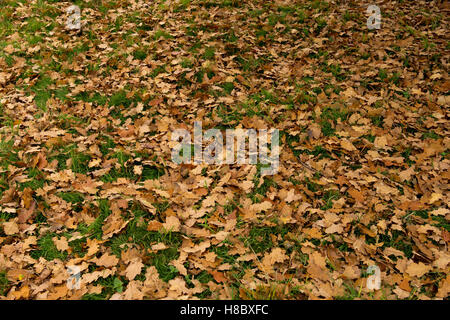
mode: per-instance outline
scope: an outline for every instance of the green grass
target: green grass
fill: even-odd
[[[175,260],[179,257],[179,253],[177,247],[172,247],[167,249],[159,251],[156,253],[150,255],[150,264],[154,265],[157,270],[159,274],[160,279],[166,282],[176,277],[179,273],[177,269],[173,266],[168,264],[172,261]]]
[[[271,235],[279,235],[284,236],[289,230],[282,226],[270,227],[258,227],[256,226],[251,229],[249,233],[246,237],[242,239],[245,245],[250,248],[256,253],[265,252],[274,246]]]
[[[98,206],[99,214],[95,221],[85,230],[85,233],[91,237],[92,238],[101,239],[103,235],[102,227],[106,219],[111,213],[111,212],[108,199],[99,199],[98,202]]]
[[[384,117],[381,115],[370,116],[371,120],[372,124],[373,124],[381,128],[383,127],[384,121]]]
[[[324,136],[330,136],[334,135],[336,130],[334,129],[332,124],[328,121],[323,120],[323,121],[320,122],[321,127],[321,131]]]
[[[79,93],[73,97],[74,100],[79,101],[89,102],[93,104],[95,106],[101,106],[105,105],[108,101],[107,97],[98,92],[90,92],[84,91]],[[65,90],[58,93],[62,98],[63,93],[64,94]],[[58,89],[61,90],[63,89]]]
[[[350,115],[349,111],[345,109],[342,109],[327,107],[322,111],[321,115],[321,119],[324,120],[328,120],[337,121],[339,118],[342,122],[348,119]]]
[[[386,70],[382,69],[380,69],[378,74],[378,78],[379,77],[381,81],[385,81],[387,79],[388,75]]]
[[[344,121],[348,119],[350,115],[349,111],[345,109],[326,107],[322,112],[320,116],[319,124],[321,125],[321,130],[324,136],[330,136],[334,135],[336,130],[334,126],[336,125],[338,119]]]
[[[1,271],[0,274],[0,296],[5,296],[7,293],[9,289],[9,282],[6,276],[6,272],[5,271]]]
[[[428,8],[413,16],[421,20],[418,25],[408,17],[399,3],[399,16],[405,18],[400,28],[391,32],[394,38],[378,56],[358,46],[358,41],[370,48],[375,40],[365,26],[366,17],[352,5],[337,8],[328,0],[313,0],[279,3],[230,0],[178,0],[171,4],[165,0],[149,4],[148,11],[134,10],[122,0],[71,1],[84,9],[91,8],[112,21],[84,19],[87,25],[79,34],[63,32],[56,20],[61,14],[60,0],[38,0],[30,4],[23,0],[0,0],[0,59],[9,75],[5,88],[33,98],[38,110],[24,120],[22,112],[15,115],[8,93],[0,107],[0,198],[13,184],[18,201],[25,187],[36,191],[55,184],[46,178],[50,173],[70,169],[75,173],[91,176],[101,168],[105,160],[114,160],[110,171],[94,178],[109,187],[120,178],[142,189],[145,180],[159,180],[166,175],[172,175],[173,167],[165,165],[166,157],[157,150],[143,150],[131,139],[122,139],[119,130],[129,123],[139,125],[142,118],[150,120],[151,131],[155,126],[155,115],[167,116],[173,112],[148,103],[161,96],[169,106],[183,92],[183,100],[217,100],[219,104],[207,105],[203,115],[197,114],[190,104],[177,109],[179,119],[194,119],[199,116],[207,117],[215,127],[223,129],[238,127],[244,120],[252,124],[256,117],[275,127],[284,126],[281,139],[295,156],[308,163],[321,160],[333,170],[340,168],[353,171],[365,168],[364,157],[383,130],[388,104],[387,97],[370,105],[378,115],[374,115],[341,95],[351,78],[360,93],[378,96],[395,85],[393,99],[418,117],[397,110],[405,119],[393,122],[392,133],[419,140],[414,146],[394,143],[387,154],[391,157],[403,157],[405,165],[413,166],[416,157],[428,143],[444,140],[443,124],[416,107],[428,96],[445,95],[445,77],[430,80],[430,76],[445,69],[443,49],[450,49],[450,42],[440,39],[439,33],[428,32],[445,26],[444,16]],[[216,206],[217,210],[196,221],[194,227],[216,232],[223,228],[213,222],[217,214],[222,220],[235,213],[239,235],[212,245],[207,251],[216,253],[218,262],[232,265],[225,273],[233,298],[270,299],[279,297],[278,282],[266,284],[250,289],[241,283],[247,272],[256,269],[257,261],[240,262],[232,250],[237,239],[260,257],[279,246],[303,265],[297,269],[286,272],[302,280],[309,257],[301,251],[304,240],[321,247],[333,247],[346,254],[354,254],[353,245],[342,236],[328,235],[322,239],[307,239],[301,235],[296,224],[282,224],[277,219],[278,207],[249,224],[240,213],[244,208],[240,201],[250,199],[253,204],[265,201],[282,188],[296,187],[296,195],[305,191],[315,209],[330,210],[336,200],[350,196],[338,191],[335,184],[323,184],[322,173],[304,168],[287,177],[267,177],[259,184],[262,165],[257,163],[252,189]],[[147,231],[149,221],[162,222],[174,204],[172,200],[157,196],[151,201],[157,212],[147,210],[139,201],[128,198],[128,207],[121,211],[122,218],[128,225],[101,244],[101,252],[108,251],[119,257],[129,248],[134,248],[143,254],[144,270],[135,280],[145,280],[145,269],[155,265],[162,280],[167,281],[181,275],[170,263],[177,258],[185,235],[177,232]],[[102,193],[88,195],[74,190],[71,185],[59,185],[49,193],[65,201],[72,215],[84,209],[95,219],[91,224],[79,223],[75,230],[60,229],[45,234],[50,221],[44,216],[50,208],[47,198],[34,192],[37,243],[30,252],[34,259],[63,260],[86,256],[88,238],[102,239],[105,222],[111,213],[109,200],[100,198]],[[363,238],[367,244],[382,244],[380,250],[390,247],[402,251],[408,259],[416,258],[410,232],[387,229],[373,238],[363,232],[362,222],[356,217],[345,234]],[[217,283],[209,271],[197,268],[191,257],[184,263],[189,273],[184,278],[189,289],[194,287],[193,281],[198,280],[206,289],[195,297],[216,299],[218,294],[207,288],[209,282]],[[86,300],[109,299],[114,293],[123,293],[129,283],[124,276],[115,275],[93,282],[103,288],[101,294],[84,294]],[[408,211],[402,221],[404,228],[423,221],[450,232],[450,225],[444,217],[429,214],[436,208],[432,206],[426,210]],[[337,132],[349,129],[349,124],[365,131],[353,142],[360,152],[344,154],[335,142],[340,139]],[[402,75],[405,68],[413,75],[422,71],[425,95],[419,96]],[[56,159],[57,167],[49,170],[30,166],[35,155],[30,146],[43,152],[49,166]],[[426,295],[433,297],[445,274],[430,272],[427,276]],[[353,282],[343,284],[346,293],[336,299],[355,299],[368,297]],[[82,237],[69,243],[71,253],[57,251],[52,238],[64,236],[68,239],[79,233]],[[212,192],[224,172],[202,169],[201,176],[213,182],[205,187]],[[319,124],[324,137],[313,141],[307,133],[311,121]],[[58,137],[35,141],[28,135],[36,130],[48,133],[58,130]],[[7,280],[6,271],[0,271],[0,296],[5,295],[13,284]],[[303,284],[285,288],[289,298],[304,297]],[[168,13],[179,19],[176,24],[157,24]],[[405,182],[401,192],[416,190],[417,178]],[[0,212],[0,224],[17,217],[16,213]],[[82,104],[92,104],[94,116],[81,111]],[[328,270],[339,272],[341,265],[327,260]],[[157,243],[163,243],[169,248],[155,252],[148,250]],[[389,169],[378,161],[379,172],[389,178]],[[140,102],[145,106],[138,114],[127,113]],[[87,149],[78,146],[83,140],[83,129],[87,130]],[[310,212],[302,216],[310,222],[314,222],[318,215]],[[299,43],[315,44],[314,50],[305,51]],[[0,226],[0,235],[9,245],[11,240]],[[37,120],[35,129],[26,128],[33,116]],[[139,72],[143,63],[151,68],[146,75]],[[101,163],[89,169],[92,158],[100,158]],[[424,56],[414,56],[413,47],[426,52]],[[447,160],[449,153],[447,149],[436,156]],[[88,272],[103,269],[91,262]],[[172,88],[159,96],[160,85]],[[359,115],[353,123],[347,123],[353,112]],[[202,206],[204,197],[194,204],[195,210]],[[134,173],[135,166],[142,166],[142,174]],[[222,102],[231,96],[239,103]],[[100,48],[105,35],[108,49]],[[284,75],[283,65],[294,68]],[[195,244],[205,240],[190,236]],[[432,103],[434,113],[442,105]],[[299,201],[289,203],[295,211]],[[413,38],[412,44],[398,40]],[[353,33],[353,41],[349,41],[347,32]],[[15,49],[11,54],[7,48],[10,44]],[[387,17],[394,18],[393,13],[385,12]],[[364,74],[357,74],[362,64]],[[144,139],[158,132],[152,130]],[[378,212],[382,217],[392,212]],[[100,154],[90,146],[98,146]],[[395,206],[388,202],[389,211]]]
[[[344,283],[345,293],[343,296],[338,296],[334,299],[339,300],[353,300],[360,297],[360,293],[355,287],[350,284],[346,283]]]
[[[146,227],[137,225],[137,218],[129,223],[125,231],[117,235],[113,236],[109,242],[112,251],[116,256],[120,257],[122,251],[128,247],[126,244],[132,245],[136,245],[142,248],[149,248],[153,245],[161,242],[171,247],[178,247],[181,243],[181,236],[179,233],[171,232],[163,232],[147,231]]]
[[[119,151],[111,155],[111,158],[115,158],[118,160],[119,168],[113,167],[107,174],[103,175],[100,179],[104,182],[113,182],[120,178],[126,178],[134,181],[140,178],[133,172],[133,163],[128,161],[134,157],[130,154],[122,151]],[[141,176],[141,180],[158,179],[165,174],[165,169],[160,166],[154,166],[144,165]]]
[[[154,39],[157,40],[158,40],[163,37],[165,39],[171,39],[174,37],[167,32],[163,30],[157,30],[154,35]]]
[[[48,233],[40,238],[37,243],[37,249],[32,251],[30,255],[32,258],[37,259],[41,257],[49,261],[51,261],[55,259],[59,259],[63,261],[67,258],[67,252],[62,252],[57,249],[52,239],[53,237],[57,236],[56,233]]]
[[[86,174],[88,171],[88,164],[91,159],[89,155],[73,150],[72,151],[70,155],[70,159],[72,160],[71,169],[74,173],[79,173]]]
[[[153,78],[157,77],[160,74],[168,72],[166,71],[166,67],[165,65],[161,65],[161,66],[156,67],[152,72],[150,76]]]
[[[109,100],[109,105],[112,106],[121,106],[128,107],[131,105],[132,101],[132,100],[127,97],[127,92],[123,90],[120,90],[112,95]]]
[[[74,203],[74,204],[78,203],[83,202],[84,198],[84,197],[81,193],[77,192],[61,192],[57,195],[61,198],[67,202]]]
[[[153,180],[158,179],[165,174],[165,172],[164,168],[156,166],[152,166],[144,165],[141,177],[142,177],[142,180],[149,180],[149,179]]]
[[[22,182],[20,184],[20,189],[21,191],[28,187],[32,189],[32,190],[36,190],[40,188],[43,188],[46,181],[44,178],[44,174],[39,169],[35,168],[28,168],[27,171],[28,181]]]
[[[327,210],[332,208],[333,204],[333,200],[338,200],[341,196],[338,190],[326,190],[323,196],[324,205],[320,208],[323,210]]]
[[[225,241],[222,242],[222,245],[212,246],[212,251],[216,254],[218,258],[222,259],[222,262],[225,263],[234,264],[236,261],[237,257],[230,255],[229,252],[230,248],[229,247],[230,243],[225,240]]]
[[[422,140],[429,139],[437,140],[441,138],[441,136],[437,134],[432,130],[424,133],[423,133],[421,138]]]
[[[78,151],[77,150],[77,144],[69,144],[71,145],[66,145],[59,148],[54,151],[49,157],[50,161],[53,161],[55,158],[58,162],[58,170],[64,170],[69,168],[67,165],[69,159],[71,159],[71,163],[70,168],[74,173],[80,173],[85,174],[89,171],[88,164],[91,159],[91,156]]]
[[[135,59],[144,60],[147,56],[148,54],[146,50],[145,50],[138,49],[133,52],[133,56]]]
[[[106,278],[101,278],[93,283],[102,286],[102,292],[99,294],[85,294],[82,298],[82,300],[105,300],[110,298],[113,294],[118,293],[122,293],[128,281],[122,277],[116,276],[110,276]]]
[[[153,244],[162,243],[166,244],[169,248],[149,255],[150,265],[154,265],[158,271],[161,279],[166,282],[174,278],[178,274],[178,270],[169,264],[170,261],[178,258],[179,254],[178,249],[182,241],[181,234],[174,232],[163,232],[147,231],[146,227],[138,225],[138,219],[135,219],[129,223],[125,231],[112,237],[108,243],[108,245],[116,256],[120,257],[123,250],[125,250],[131,246],[136,246],[142,249],[149,249]],[[139,214],[145,214],[143,211]]]
[[[437,226],[436,227],[445,229],[448,232],[450,232],[450,221],[444,217],[438,216],[434,216],[433,215],[432,220],[438,222],[432,225],[435,226]]]
[[[211,47],[206,47],[205,49],[204,58],[210,60],[214,59],[215,55],[215,48]]]
[[[106,155],[110,152],[110,149],[114,149],[116,145],[113,139],[107,136],[104,135],[100,137],[106,142],[100,144],[99,147],[100,150],[104,157]]]
[[[407,258],[411,258],[413,255],[413,248],[411,242],[409,242],[406,237],[405,239],[404,233],[401,232],[397,230],[393,230],[388,233],[382,234],[379,235],[378,243],[379,241],[379,243],[383,242],[383,248],[392,247],[403,252]],[[374,244],[376,240],[374,238],[373,242]]]
[[[35,96],[34,100],[37,106],[43,111],[47,111],[47,107],[46,106],[47,100],[51,98],[52,94],[50,88],[53,84],[53,82],[51,78],[43,74],[41,74],[38,81],[31,87],[31,91],[35,94]]]
[[[71,255],[75,257],[80,257],[80,258],[84,257],[87,252],[88,249],[86,245],[87,241],[87,237],[82,237],[82,238],[70,241],[69,244],[72,250]],[[72,238],[72,234],[68,233],[64,233],[64,236],[68,239]]]
[[[7,169],[8,165],[12,164],[14,162],[19,161],[18,154],[17,156],[16,150],[17,150],[14,146],[14,140],[12,139],[7,140],[3,138],[0,142],[0,165],[3,169]]]

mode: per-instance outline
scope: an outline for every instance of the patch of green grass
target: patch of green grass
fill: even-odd
[[[67,202],[74,203],[74,204],[79,203],[84,201],[84,197],[81,193],[77,192],[61,192],[57,195],[61,198]]]
[[[127,93],[123,90],[120,90],[112,95],[109,100],[109,105],[112,106],[121,106],[128,107],[131,105],[132,101],[132,100],[127,97]]]
[[[27,168],[28,181],[22,182],[20,184],[20,190],[22,190],[28,187],[32,189],[32,190],[36,190],[43,187],[45,183],[44,175],[43,174],[39,169],[35,168],[29,168],[28,170]]]
[[[200,5],[204,6],[206,8],[218,7],[222,8],[229,7],[237,7],[235,8],[242,6],[242,5],[241,1],[237,0],[206,0],[208,1],[204,1],[200,2]]]
[[[382,128],[384,123],[384,117],[381,115],[375,115],[370,117],[371,119],[372,124],[377,126],[381,128]]]
[[[45,22],[41,21],[37,18],[36,17],[32,17],[27,20],[26,23],[24,30],[25,31],[28,33],[33,34],[37,33],[39,31],[44,31],[42,30],[45,25]]]
[[[1,271],[3,272],[0,272],[0,296],[5,296],[7,293],[9,289],[9,282],[6,276],[6,272],[5,271]]]
[[[58,170],[62,170],[67,169],[67,162],[66,162],[71,156],[71,152],[72,152],[76,149],[76,145],[75,144],[71,144],[69,145],[65,145],[61,147],[57,148],[50,154],[48,158],[50,162],[56,159],[58,163]]]
[[[340,197],[341,196],[338,190],[328,190],[324,193],[323,197],[323,201],[325,202],[324,206],[321,207],[322,210],[327,210],[332,208],[333,204],[333,200],[338,200]]]
[[[167,201],[164,201],[160,202],[155,202],[151,204],[156,208],[156,212],[158,215],[162,215],[170,206],[170,203]]]
[[[432,139],[437,140],[441,138],[441,136],[437,134],[432,130],[431,131],[423,133],[421,139],[423,140],[428,139]]]
[[[154,35],[154,39],[157,40],[158,40],[162,37],[166,38],[164,39],[170,39],[174,37],[167,32],[163,30],[157,30]]]
[[[355,298],[359,298],[360,294],[357,289],[352,286],[352,285],[345,283],[344,282],[345,291],[345,295],[341,296],[338,296],[334,299],[339,300],[354,300]]]
[[[178,248],[182,241],[181,236],[179,233],[167,231],[168,232],[161,232],[147,231],[145,226],[138,225],[138,219],[136,218],[129,223],[125,231],[111,238],[108,244],[115,255],[120,257],[121,251],[127,248],[126,244],[135,245],[146,249],[151,247],[151,245],[162,242],[168,246]],[[135,214],[136,217],[147,215],[144,211]]]
[[[103,234],[102,226],[103,226],[105,220],[111,213],[108,200],[106,199],[98,199],[99,214],[95,221],[87,228],[83,231],[87,234],[92,238],[101,239]]]
[[[348,12],[350,11],[346,10],[343,15],[342,17],[345,23],[346,22],[353,20],[353,21],[357,21],[358,15],[359,14],[352,12]]]
[[[193,0],[180,0],[177,6],[174,10],[174,12],[179,12],[187,9],[187,8],[191,2]]]
[[[98,92],[89,92],[83,91],[73,97],[74,100],[89,102],[96,106],[101,106],[105,105],[108,101],[107,97],[102,95]]]
[[[224,93],[228,95],[231,94],[231,93],[234,88],[234,84],[231,82],[227,82],[225,83],[221,85],[220,85],[223,89]]]
[[[30,46],[33,46],[43,41],[43,38],[39,36],[33,35],[27,35],[27,41]]]
[[[3,222],[7,221],[13,218],[15,216],[11,213],[5,212],[0,212],[0,223]]]
[[[197,279],[197,280],[204,284],[208,283],[210,281],[214,281],[214,279],[212,275],[207,272],[207,271],[204,270],[195,276],[195,279]]]
[[[428,211],[426,210],[414,210],[416,211],[411,211],[411,213],[424,219],[428,219],[429,217]]]
[[[222,118],[221,125],[217,127],[221,129],[231,128],[235,127],[237,124],[237,122],[241,120],[243,116],[242,115],[236,108],[232,108],[231,106],[227,105],[220,104],[217,108],[215,108],[212,112],[216,113],[217,117]]]
[[[194,65],[192,61],[190,59],[186,58],[182,60],[180,64],[183,68],[192,68]]]
[[[365,135],[361,137],[364,138],[369,141],[369,142],[374,143],[376,137],[374,135],[368,134],[369,135]]]
[[[432,219],[433,220],[437,222],[436,224],[433,224],[433,226],[437,226],[436,227],[445,229],[448,232],[450,232],[450,224],[449,220],[444,217],[438,216],[433,216]]]
[[[403,60],[403,66],[406,67],[410,67],[410,63],[409,56],[404,56],[402,60]]]
[[[142,174],[142,179],[145,180],[151,179],[152,180],[158,179],[165,174],[165,172],[164,168],[161,167],[144,165],[143,167]]]
[[[225,263],[234,264],[236,261],[236,257],[230,255],[229,253],[229,249],[231,249],[225,244],[229,244],[225,241],[224,240],[223,245],[220,245],[212,247],[212,251],[216,254],[218,258],[223,259],[221,260]]]
[[[193,295],[200,299],[206,299],[212,295],[212,293],[210,289],[207,289],[202,292],[197,294],[195,294]]]
[[[113,182],[117,180],[117,178],[127,178],[134,181],[137,177],[133,171],[133,164],[126,162],[131,159],[131,155],[122,151],[118,151],[111,156],[117,159],[120,166],[119,168],[113,168],[106,174],[101,177],[101,181],[106,182]],[[156,173],[150,170],[150,172],[146,171],[146,175],[152,175]]]
[[[264,226],[262,227],[255,226],[250,230],[249,235],[242,239],[246,247],[251,247],[255,253],[265,252],[274,246],[271,235],[279,235],[283,236],[288,233],[289,230],[283,226],[269,227]]]
[[[138,49],[133,52],[133,57],[136,59],[140,60],[144,60],[147,56],[148,55],[146,50],[144,50]]]
[[[70,132],[71,130],[74,134],[78,135],[79,133],[75,130],[73,128],[74,126],[78,126],[83,123],[84,123],[84,120],[74,116],[66,114],[59,114],[57,118],[59,121],[59,127]]]
[[[2,11],[4,12],[0,11],[0,35],[5,36],[5,37],[11,34],[15,31],[16,31],[17,27],[14,26],[12,22],[12,9],[7,10],[6,8]]]
[[[55,233],[48,233],[37,241],[37,245],[38,249],[34,250],[30,253],[30,256],[35,259],[39,259],[41,257],[49,261],[51,261],[55,259],[59,259],[63,261],[67,258],[67,252],[62,252],[57,249],[52,239],[54,237],[58,235]]]
[[[305,183],[309,191],[314,192],[316,192],[320,190],[320,186],[314,182],[312,181],[307,177],[305,179]]]
[[[416,30],[412,27],[410,26],[406,26],[405,29],[405,31],[409,33],[410,35],[414,36],[416,34]]]
[[[327,26],[327,20],[322,17],[317,17],[315,20],[316,24],[315,33],[318,34]]]
[[[104,156],[108,154],[110,151],[110,149],[114,149],[116,145],[114,142],[114,140],[108,136],[103,135],[103,136],[100,137],[106,142],[100,144],[99,147],[99,148],[101,152]]]
[[[110,298],[113,294],[118,293],[122,293],[127,281],[122,278],[118,276],[110,276],[106,278],[101,278],[94,283],[102,286],[102,292],[99,294],[85,294],[82,298],[82,300],[106,300]]]
[[[157,76],[162,73],[166,73],[167,72],[166,70],[166,66],[164,65],[160,65],[162,66],[157,66],[152,72],[150,75],[152,78],[158,77]]]
[[[411,147],[408,147],[408,148],[404,150],[401,154],[401,155],[405,160],[406,164],[407,162],[408,166],[410,166],[416,162],[410,159],[410,156],[413,150]]]
[[[411,258],[413,254],[413,248],[411,242],[409,242],[403,233],[397,230],[393,230],[388,233],[382,234],[379,235],[379,239],[378,242],[383,243],[383,247],[381,248],[392,247],[403,252],[407,258]]]
[[[322,134],[325,136],[332,136],[336,132],[335,128],[333,128],[332,124],[328,121],[324,120],[320,122]]]
[[[86,237],[84,237],[79,239],[73,240],[69,242],[69,246],[71,247],[72,251],[71,255],[81,258],[84,257],[88,250],[86,246],[87,241]],[[68,233],[63,234],[65,235],[67,239],[70,239],[72,235]]]
[[[350,115],[349,111],[345,109],[342,110],[337,108],[326,107],[322,112],[321,115],[321,119],[324,120],[329,120],[336,121],[340,118],[344,122]]]
[[[168,264],[172,261],[175,260],[179,257],[179,253],[177,247],[172,247],[167,249],[156,252],[158,253],[151,254],[151,264],[154,265],[158,272],[161,279],[166,282],[176,277],[179,273],[177,269],[173,266]]]
[[[337,81],[343,81],[347,78],[346,77],[344,70],[343,72],[340,65],[338,64],[334,64],[328,65],[326,63],[322,69],[325,72],[330,73],[335,77]]]
[[[213,60],[215,56],[215,48],[213,47],[206,47],[205,50],[204,54],[204,58],[208,60]]]
[[[238,39],[238,38],[235,33],[233,29],[231,29],[229,30],[220,37],[226,42],[233,43],[237,41]]]
[[[390,80],[392,82],[396,85],[399,85],[400,77],[401,79],[401,74],[397,72],[394,72],[391,77]]]
[[[71,169],[74,173],[80,173],[85,174],[89,171],[88,164],[91,159],[91,156],[83,153],[72,150],[70,154],[71,160],[72,160]]]
[[[262,57],[258,57],[256,58],[252,56],[247,56],[237,55],[234,59],[239,65],[241,69],[245,72],[253,72],[255,71],[265,64],[269,62],[268,58]]]
[[[378,78],[379,77],[381,81],[385,81],[387,79],[388,75],[386,70],[382,69],[380,69],[378,74]]]
[[[253,192],[250,193],[246,196],[248,197],[255,203],[260,202],[260,201],[266,194],[270,187],[274,187],[277,188],[277,185],[274,180],[268,177],[264,177],[263,183],[258,187],[257,187],[259,183],[259,179],[257,175],[253,181],[254,183],[254,188]]]
[[[47,107],[46,106],[47,100],[51,98],[52,94],[52,92],[49,87],[53,85],[53,80],[49,77],[45,75],[41,74],[38,81],[30,88],[31,90],[35,95],[34,100],[36,104],[41,110],[46,111],[47,111]]]
[[[321,130],[325,137],[326,136],[330,136],[334,135],[336,130],[335,129],[332,123],[336,124],[339,118],[343,121],[344,121],[348,118],[350,114],[346,109],[342,110],[337,108],[326,107],[322,112],[320,116],[320,120],[319,124],[321,125]]]
[[[250,247],[257,253],[266,251],[274,246],[270,235],[274,232],[271,227],[255,227],[251,229],[249,234],[245,241],[246,246]]]

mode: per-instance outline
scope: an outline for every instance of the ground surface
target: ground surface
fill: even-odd
[[[1,0],[0,13],[0,299],[140,299],[183,298],[218,299],[423,299],[448,297],[450,287],[448,243],[450,238],[448,182],[449,176],[449,12],[444,3],[417,1],[385,1],[379,4],[383,18],[380,30],[368,30],[365,1],[234,1],[230,0],[130,1],[75,1],[82,8],[82,32],[68,31],[65,27],[69,2]],[[171,133],[178,128],[192,129],[195,120],[203,122],[203,128],[278,128],[280,132],[280,166],[278,174],[260,178],[260,165],[177,165],[171,161]],[[367,267],[375,263],[381,268],[382,288],[372,293],[366,289]],[[81,268],[81,288],[72,290],[66,285],[69,266]]]

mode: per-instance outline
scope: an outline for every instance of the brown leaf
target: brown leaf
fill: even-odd
[[[132,280],[139,274],[140,274],[144,265],[141,260],[142,259],[135,259],[129,264],[125,271],[125,275],[127,278],[127,279],[131,281]]]

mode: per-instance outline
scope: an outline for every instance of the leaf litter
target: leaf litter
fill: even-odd
[[[382,4],[382,27],[376,31],[366,29],[366,8],[354,2],[310,1],[130,1],[80,1],[83,29],[69,32],[65,27],[69,2],[3,0],[0,15],[0,299],[446,299],[450,289],[448,244],[450,239],[448,197],[449,163],[448,3],[391,1]],[[178,128],[192,129],[195,121],[202,121],[204,128],[277,128],[281,131],[279,173],[261,178],[258,165],[177,165],[171,161],[171,133]],[[374,292],[366,288],[367,269],[371,264],[381,268],[382,287]],[[81,272],[80,289],[67,287],[72,265]]]

